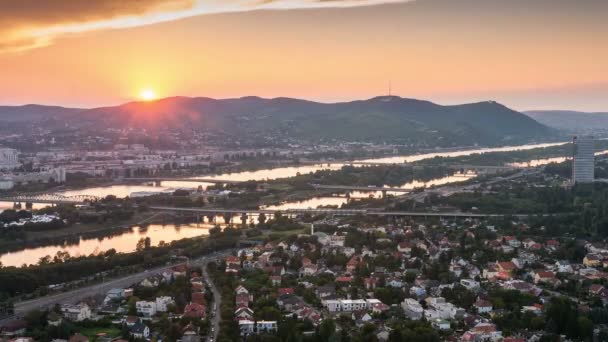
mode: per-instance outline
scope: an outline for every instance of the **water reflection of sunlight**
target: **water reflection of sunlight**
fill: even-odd
[[[126,253],[133,252],[139,239],[149,237],[153,246],[157,246],[160,241],[169,242],[186,238],[191,238],[208,234],[208,230],[214,225],[191,223],[193,224],[171,225],[160,225],[154,224],[150,225],[146,228],[140,227],[134,227],[129,231],[123,234],[104,238],[80,239],[79,243],[71,245],[67,244],[30,248],[11,253],[0,255],[0,261],[5,266],[19,266],[24,263],[29,264],[36,264],[40,258],[49,255],[52,257],[59,251],[67,252],[72,256],[87,255],[101,253],[113,248],[118,252]]]

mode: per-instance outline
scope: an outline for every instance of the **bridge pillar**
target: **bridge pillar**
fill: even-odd
[[[25,204],[25,208],[28,209],[32,209],[33,207],[33,203],[31,202],[26,202]]]
[[[387,190],[382,190],[382,197],[384,200],[387,196]]]
[[[13,209],[21,209],[22,207],[21,202],[14,202],[13,207]]]

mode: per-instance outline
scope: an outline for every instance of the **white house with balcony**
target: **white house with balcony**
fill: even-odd
[[[156,305],[156,311],[159,312],[167,312],[168,310],[168,306],[174,303],[174,301],[172,297],[166,296],[160,296],[162,297],[157,297],[155,301]]]
[[[61,310],[62,314],[66,319],[77,322],[83,321],[91,318],[91,311],[88,305],[84,303],[74,305],[70,304],[66,304],[62,305]]]
[[[258,333],[265,332],[276,332],[277,330],[277,321],[257,321],[256,324],[256,329]]]
[[[136,309],[139,315],[140,314],[141,314],[146,317],[151,317],[155,315],[157,311],[156,303],[151,301],[137,301],[136,304]]]

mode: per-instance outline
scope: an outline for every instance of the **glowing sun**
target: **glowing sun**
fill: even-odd
[[[139,94],[139,96],[142,100],[147,101],[151,101],[156,99],[157,97],[156,93],[153,89],[147,88],[146,89],[142,89]]]

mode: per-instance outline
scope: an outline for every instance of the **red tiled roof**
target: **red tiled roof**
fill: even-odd
[[[352,281],[352,277],[348,276],[341,276],[343,277],[338,277],[335,279],[337,283],[338,282],[350,282]]]

